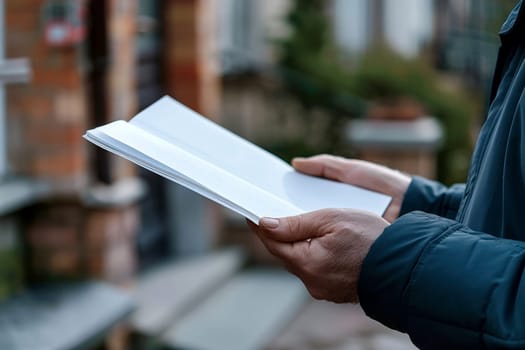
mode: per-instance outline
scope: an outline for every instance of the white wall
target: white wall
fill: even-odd
[[[392,48],[405,56],[410,57],[417,55],[422,45],[431,38],[433,26],[432,0],[384,0],[384,7],[385,15],[384,20],[385,38]],[[371,40],[369,31],[371,18],[372,18],[368,0],[333,0],[334,35],[339,45],[349,53],[359,53],[366,49]]]
[[[385,20],[384,24],[385,32],[385,37],[391,46],[405,56],[412,57],[417,55],[422,45],[431,39],[433,26],[432,4],[432,0],[385,0]]]
[[[287,35],[288,31],[285,21],[291,2],[287,0],[217,0],[217,10],[218,19],[217,34],[218,48],[222,54],[230,54],[226,59],[230,60],[235,65],[237,59],[252,61],[258,64],[267,64],[273,62],[275,47],[274,40]]]
[[[334,0],[333,9],[334,31],[335,38],[338,44],[346,51],[351,54],[355,53],[359,53],[366,49],[369,41],[368,22],[369,15],[368,12],[368,4],[367,0]]]

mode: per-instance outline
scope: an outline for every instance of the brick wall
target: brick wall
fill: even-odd
[[[42,0],[5,0],[6,16],[6,57],[28,57],[31,61],[33,75],[30,83],[26,85],[12,86],[7,87],[8,138],[9,162],[14,173],[48,179],[58,186],[77,187],[86,181],[87,159],[85,145],[81,137],[86,127],[86,117],[85,78],[82,63],[82,52],[79,46],[61,49],[51,48],[45,43],[43,27],[41,18]]]
[[[6,0],[7,30],[7,56],[12,57],[30,57],[34,77],[29,84],[8,87],[8,99],[9,157],[15,173],[48,180],[57,191],[48,199],[27,211],[30,215],[24,218],[25,235],[29,248],[28,263],[34,277],[40,279],[60,277],[72,278],[90,276],[100,277],[119,283],[131,277],[135,268],[134,236],[140,224],[137,206],[131,205],[91,208],[82,202],[82,193],[90,188],[89,157],[95,148],[80,137],[94,119],[90,111],[92,102],[88,93],[89,77],[86,47],[82,45],[65,48],[52,48],[45,43],[41,15],[43,0]],[[216,52],[213,46],[215,33],[213,0],[165,0],[164,34],[165,78],[167,93],[207,116],[214,118],[218,116],[220,89]],[[128,119],[136,112],[137,102],[135,48],[137,3],[129,0],[106,0],[108,49],[106,85],[106,120]],[[116,181],[135,175],[134,168],[126,161],[111,155],[111,178]],[[208,217],[213,218],[215,208]]]
[[[127,285],[132,281],[136,266],[134,241],[139,222],[138,206],[134,205],[129,205],[111,209],[103,208],[86,209],[73,202],[63,202],[52,205],[42,204],[32,209],[26,228],[26,240],[28,247],[28,257],[30,276],[31,280],[36,281],[60,279],[99,278],[120,285]]]
[[[137,206],[132,205],[110,210],[93,209],[88,214],[85,228],[86,232],[86,240],[85,251],[88,264],[88,275],[95,276],[119,284],[126,284],[132,280],[136,266],[135,245],[135,236],[139,223],[139,211]]]
[[[218,61],[218,52],[214,46],[216,42],[216,6],[220,6],[216,0],[164,0],[164,40],[163,47],[165,92],[192,109],[211,119],[218,120],[220,111],[221,89]],[[184,214],[184,210],[175,208],[179,214],[174,221],[176,235],[173,239],[176,247],[175,251],[180,255],[202,253],[203,249],[209,249],[218,241],[222,225],[222,208],[194,193],[176,189],[171,190],[172,200],[176,203],[180,201],[191,203],[190,207],[199,208],[189,216]],[[200,223],[204,217],[205,225]],[[185,235],[191,235],[191,239]]]
[[[33,74],[28,84],[7,87],[8,143],[9,161],[15,174],[47,181],[53,190],[49,198],[19,214],[23,219],[24,238],[28,248],[27,267],[32,280],[96,277],[124,285],[132,279],[135,269],[135,233],[138,229],[140,216],[137,205],[130,203],[99,208],[88,207],[82,200],[82,194],[90,188],[89,156],[96,148],[84,141],[82,136],[94,119],[91,113],[91,97],[88,92],[89,82],[87,48],[85,44],[61,48],[46,45],[42,17],[44,0],[6,0],[6,53],[8,57],[29,57]],[[106,81],[107,121],[130,118],[136,111],[135,60],[136,16],[136,2],[127,0],[107,0],[108,60]],[[127,161],[112,156],[110,164],[113,179],[117,181],[135,175],[135,168]]]
[[[166,0],[165,23],[165,35],[164,52],[166,65],[165,70],[167,92],[191,108],[210,118],[217,118],[219,113],[220,87],[220,80],[217,62],[217,51],[214,46],[216,32],[215,21],[215,12],[216,0]]]
[[[137,111],[136,61],[136,50],[135,45],[136,41],[137,25],[136,19],[137,7],[136,1],[124,0],[107,0],[108,16],[109,63],[108,78],[108,121],[119,120],[123,119],[128,121]],[[112,179],[117,180],[122,179],[135,174],[135,167],[129,162],[119,157],[110,154],[111,160],[112,172]]]
[[[88,64],[83,45],[61,48],[52,48],[45,43],[42,16],[43,0],[6,0],[6,56],[11,57],[29,57],[33,73],[30,84],[7,87],[7,108],[9,133],[9,161],[14,173],[47,179],[58,187],[67,187],[68,190],[80,188],[87,183],[88,171],[88,148],[81,136],[90,125],[89,105],[90,101],[86,90]],[[135,80],[135,58],[136,2],[127,0],[108,0],[108,29],[109,61],[107,81],[108,91],[108,120],[128,119],[136,112],[137,104]],[[133,174],[133,167],[119,158],[113,157],[112,165],[115,178],[122,178]]]

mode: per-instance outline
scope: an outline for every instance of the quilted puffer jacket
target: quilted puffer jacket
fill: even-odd
[[[408,333],[415,345],[423,349],[525,349],[525,20],[525,7],[519,1],[500,31],[501,45],[494,77],[488,115],[477,142],[466,185],[458,185],[448,188],[438,183],[414,177],[405,196],[400,217],[389,226],[373,245],[363,264],[359,285],[359,294],[362,307],[369,316],[392,328]]]

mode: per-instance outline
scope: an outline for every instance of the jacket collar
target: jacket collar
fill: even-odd
[[[522,25],[522,23],[525,19],[525,6],[522,5],[523,0],[520,0],[517,4],[513,9],[509,15],[501,28],[500,33],[499,31],[500,36],[505,36],[510,34],[515,31],[518,26]]]

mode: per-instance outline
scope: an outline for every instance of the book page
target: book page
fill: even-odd
[[[302,210],[208,162],[204,161],[190,153],[133,125],[123,121],[117,121],[90,131],[85,135],[88,140],[141,166],[182,185],[238,213],[257,223],[262,216],[281,216],[296,215],[302,212]]]
[[[88,131],[85,137],[90,141],[139,165],[176,182],[241,214],[255,222],[263,216],[282,217],[325,208],[351,208],[369,211],[381,216],[390,202],[390,197],[350,185],[298,173],[289,165],[277,157],[201,116],[169,97],[164,97],[140,113],[129,122],[119,121]]]
[[[202,116],[169,97],[165,96],[132,119],[130,123],[143,129],[163,139],[184,149],[198,157],[259,187],[271,193],[276,194],[281,191],[280,180],[287,172],[293,171],[290,165],[274,155],[255,145]]]
[[[184,149],[203,160],[252,184],[263,190],[300,209],[305,212],[325,208],[354,208],[373,212],[379,215],[383,213],[390,201],[390,197],[353,186],[298,173],[288,164],[274,155],[238,136],[196,113],[168,96],[161,99],[133,118],[130,123]]]

